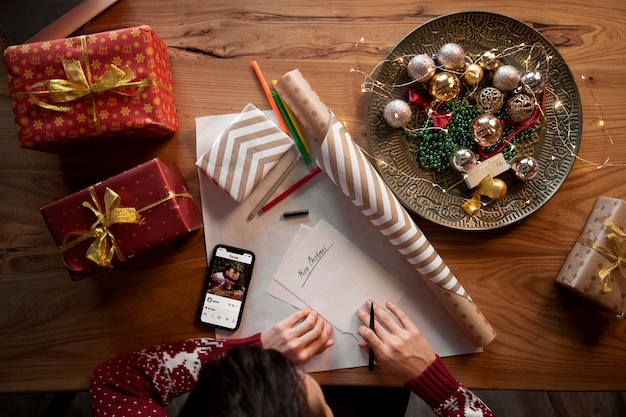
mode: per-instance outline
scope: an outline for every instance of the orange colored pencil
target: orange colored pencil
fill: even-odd
[[[277,118],[280,127],[283,132],[289,135],[289,130],[287,125],[278,107],[273,98],[272,94],[266,81],[256,61],[252,61],[251,65],[259,81],[265,95],[269,103]]]

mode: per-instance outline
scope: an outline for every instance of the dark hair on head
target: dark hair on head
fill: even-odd
[[[250,347],[235,347],[222,357],[208,362],[201,369],[198,382],[180,412],[178,417],[301,417],[307,415],[308,407],[305,385],[297,370],[288,358],[278,351],[252,346]]]

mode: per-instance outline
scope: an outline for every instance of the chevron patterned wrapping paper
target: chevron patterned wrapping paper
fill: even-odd
[[[252,104],[248,104],[232,121],[207,152],[202,155],[195,164],[222,189],[238,202],[242,202],[274,167],[283,156],[295,143],[257,108]]]
[[[476,346],[485,346],[495,338],[495,331],[479,310],[463,287],[433,247],[360,149],[353,141],[344,125],[339,121],[330,110],[326,110],[321,114],[328,115],[322,126],[320,122],[320,108],[328,109],[321,102],[297,69],[284,75],[275,86],[276,89],[298,118],[307,120],[304,126],[315,126],[316,132],[309,132],[320,142],[321,150],[316,162],[336,185],[342,190],[370,221],[408,261],[429,286],[435,295]],[[322,137],[321,129],[326,130],[322,140],[318,139]]]

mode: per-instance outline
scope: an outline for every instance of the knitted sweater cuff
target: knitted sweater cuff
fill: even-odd
[[[456,379],[447,369],[439,356],[437,354],[435,361],[417,377],[405,383],[405,386],[421,398],[432,408],[438,407],[452,396],[461,384]]]

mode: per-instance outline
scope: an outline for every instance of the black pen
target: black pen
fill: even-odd
[[[374,352],[372,348],[370,346],[369,351],[369,359],[368,368],[371,373],[374,369]],[[374,332],[374,321],[375,323],[374,314],[374,303],[372,302],[370,310],[370,319],[369,326]]]
[[[304,210],[291,211],[285,212],[283,214],[283,218],[287,219],[288,218],[292,218],[296,217],[307,216],[309,213],[308,209],[304,209]]]

